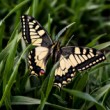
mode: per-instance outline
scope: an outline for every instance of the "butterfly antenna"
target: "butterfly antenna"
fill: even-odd
[[[55,36],[56,40],[58,40],[61,35],[71,26],[76,23],[74,22],[70,24],[65,27]]]
[[[74,36],[75,35],[72,35],[66,44],[67,47],[68,45]]]

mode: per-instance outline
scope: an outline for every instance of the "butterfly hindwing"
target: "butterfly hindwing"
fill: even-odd
[[[46,66],[47,60],[49,53],[49,49],[45,47],[36,47],[36,48],[31,50],[29,53],[28,57],[29,61],[28,59],[30,70],[31,70],[31,74],[36,75],[40,75],[44,74],[46,70]]]
[[[89,68],[94,65],[98,64],[98,63],[103,61],[104,59],[105,61],[105,57],[104,54],[99,51],[96,51],[98,50],[91,48],[87,48],[79,47],[67,46],[69,47],[65,47],[61,48],[61,54],[59,62],[59,66],[56,68],[55,73],[55,80],[54,84],[60,87],[61,87],[69,83],[74,78],[76,71],[82,71],[88,68]]]
[[[27,44],[31,44],[36,47],[30,51],[28,57],[29,61],[28,59],[30,70],[31,70],[31,74],[33,74],[40,75],[45,73],[47,59],[49,55],[49,49],[48,47],[53,44],[52,43],[51,39],[50,39],[48,34],[43,27],[39,24],[37,20],[36,21],[33,17],[26,15],[22,15],[24,16],[21,16],[22,29],[22,33],[23,37]]]

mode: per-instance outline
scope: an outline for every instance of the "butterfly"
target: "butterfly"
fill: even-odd
[[[76,73],[76,71],[82,71],[87,69],[105,60],[106,59],[103,53],[93,48],[80,47],[76,46],[70,46],[60,47],[60,43],[57,41],[52,41],[47,32],[36,19],[30,16],[26,15],[22,15],[21,17],[22,29],[22,34],[23,38],[27,44],[31,44],[36,47],[30,51],[28,57],[29,67],[32,75],[35,75],[40,76],[46,73],[46,67],[49,57],[51,56],[54,63],[59,62],[55,70],[55,76],[54,85],[58,86],[60,88],[66,85],[71,82],[71,80],[75,77]]]

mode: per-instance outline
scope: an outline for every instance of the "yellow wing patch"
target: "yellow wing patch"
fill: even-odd
[[[46,69],[46,59],[48,56],[49,51],[48,48],[44,47],[36,47],[35,49],[30,52],[28,57],[29,59],[29,63],[30,67],[29,65],[32,74],[37,74],[35,75],[40,74],[42,74],[40,72],[44,71],[45,73]]]
[[[71,63],[69,59],[65,58],[65,56],[61,55],[60,59],[59,63],[60,62],[58,67],[56,68],[55,73],[55,80],[54,85],[60,87],[61,89],[61,87],[66,85],[71,82],[71,81],[75,75],[75,70],[76,69],[72,68],[72,63],[74,62]]]

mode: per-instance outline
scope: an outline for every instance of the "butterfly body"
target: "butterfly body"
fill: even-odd
[[[61,87],[67,85],[74,77],[76,73],[76,71],[82,71],[87,69],[105,60],[106,59],[103,53],[102,52],[92,48],[80,47],[76,46],[72,46],[60,47],[60,42],[58,41],[53,42],[50,38],[48,34],[45,29],[41,26],[36,19],[32,17],[27,15],[23,15],[21,18],[22,26],[22,33],[23,37],[27,44],[31,44],[36,47],[30,51],[28,57],[29,66],[31,71],[31,74],[41,76],[39,75],[45,74],[46,70],[46,67],[48,60],[49,57],[52,57],[53,64],[59,61],[59,63],[56,69],[55,70],[55,78],[54,85]]]
[[[57,62],[59,59],[61,54],[61,50],[60,43],[59,41],[55,41],[51,47],[50,50],[52,52],[50,52],[52,59],[53,64]]]

